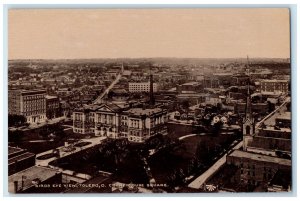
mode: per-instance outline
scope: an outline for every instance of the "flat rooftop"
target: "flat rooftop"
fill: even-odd
[[[9,92],[14,92],[12,91],[23,93],[27,93],[25,94],[30,93],[46,93],[46,90],[42,89],[37,89],[29,90],[19,89],[15,89],[13,90],[9,90]]]
[[[153,114],[159,113],[163,111],[161,108],[146,109],[140,108],[131,108],[133,109],[129,109],[127,112],[130,114],[135,115],[149,115],[149,116]]]
[[[195,86],[196,85],[200,85],[200,83],[198,82],[190,82],[182,84],[182,86],[187,86],[191,85]]]
[[[223,73],[213,73],[214,76],[232,76],[233,74],[234,73],[225,72]]]
[[[9,176],[8,179],[8,191],[13,193],[14,191],[14,181],[18,181],[20,187],[21,185],[22,178],[23,176],[24,185],[24,189],[26,189],[32,186],[33,186],[32,181],[37,178],[42,182],[54,176],[58,173],[57,171],[49,168],[37,166],[34,166],[29,168],[14,174]]]
[[[23,152],[24,150],[25,149],[20,149],[22,148],[8,146],[8,155],[11,155],[19,152]]]
[[[46,95],[45,98],[48,99],[55,99],[59,97],[55,96]]]
[[[34,154],[29,152],[25,152],[25,153],[19,155],[11,158],[8,160],[8,164],[11,164],[15,162],[23,160],[28,158],[33,157],[36,155]]]
[[[210,95],[203,93],[180,93],[182,94],[178,94],[177,97],[181,98],[185,98],[192,97],[194,98],[197,97],[195,98],[200,97],[206,97]]]
[[[272,126],[268,126],[262,130],[271,131],[279,131],[286,132],[290,133],[291,131],[291,129],[289,128],[282,128],[276,129]]]
[[[262,91],[261,94],[267,96],[275,97],[279,97],[282,93],[283,92],[277,92],[279,91],[276,92]]]
[[[282,119],[287,120],[291,120],[291,112],[286,112],[282,113],[275,118],[277,119]]]
[[[273,79],[271,80],[263,80],[260,82],[281,82],[286,83],[290,80],[281,80]]]
[[[252,160],[265,162],[269,162],[278,164],[282,165],[291,166],[291,160],[287,159],[280,158],[264,155],[253,153],[248,152],[239,150],[235,150],[228,156],[231,156],[241,158],[246,158]]]

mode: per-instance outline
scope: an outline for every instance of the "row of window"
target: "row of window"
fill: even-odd
[[[25,111],[24,114],[26,116],[28,116],[40,114],[44,114],[46,112],[42,110],[37,110],[39,111],[28,111],[30,112]]]
[[[43,99],[38,99],[40,100],[34,99],[36,100],[27,100],[23,101],[24,104],[28,103],[26,104],[31,103],[38,103],[36,102],[40,103],[44,103],[45,105],[46,101]]]
[[[129,141],[138,142],[142,142],[143,141],[142,138],[133,137],[129,137],[128,139]]]
[[[44,99],[44,95],[34,95],[30,96],[24,96],[23,99],[26,100],[33,100],[40,99]]]
[[[130,126],[131,127],[136,128],[140,128],[139,120],[134,120],[132,119],[129,124]]]
[[[74,132],[77,133],[84,133],[83,130],[84,129],[74,129]]]
[[[127,126],[127,121],[121,121],[121,125],[123,126]]]
[[[129,132],[129,135],[133,136],[137,136],[141,137],[142,135],[143,134],[139,131],[133,130]]]
[[[41,108],[24,108],[24,110],[22,111],[27,112],[34,112],[41,111],[39,112],[44,112],[47,110],[43,107]]]
[[[24,108],[37,108],[37,107],[41,108],[45,108],[46,107],[45,104],[26,104],[25,103]]]

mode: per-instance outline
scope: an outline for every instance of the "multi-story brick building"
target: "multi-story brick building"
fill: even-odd
[[[260,83],[260,88],[261,92],[266,92],[283,93],[287,93],[289,90],[289,81],[287,80],[262,80]]]
[[[125,116],[127,120],[127,126],[128,130],[127,135],[129,141],[138,142],[143,142],[147,139],[157,134],[161,134],[166,135],[167,133],[166,123],[167,121],[167,113],[166,111],[159,108],[148,109],[140,108],[133,108],[124,112]]]
[[[122,110],[123,109],[118,106],[112,103],[110,104],[104,104],[100,105],[98,109],[94,111],[94,119],[95,125],[94,123],[95,128],[94,133],[99,136],[105,136],[113,138],[118,138],[119,136],[120,115],[121,115]]]
[[[203,91],[203,85],[201,83],[197,82],[188,82],[190,83],[185,83],[181,85],[178,85],[176,88],[176,90],[180,93],[202,93]]]
[[[45,100],[46,91],[44,90],[9,90],[8,93],[8,98],[9,114],[24,115],[29,123],[38,123],[42,122],[46,120],[46,98]]]
[[[129,92],[150,92],[150,82],[129,82]],[[158,91],[158,87],[157,83],[153,83],[153,92],[157,92]]]
[[[236,150],[227,156],[227,164],[236,166],[241,170],[237,172],[236,179],[236,183],[243,182],[254,185],[267,184],[274,176],[278,170],[286,170],[291,171],[291,160],[287,159],[274,157],[266,155],[253,153],[245,151]],[[287,178],[290,179],[292,178]]]
[[[290,112],[286,112],[285,102],[265,120],[260,125],[254,132],[252,137],[244,141],[243,151],[239,150],[235,150],[227,156],[227,165],[233,165],[239,169],[235,174],[233,183],[251,185],[256,187],[260,186],[266,190],[277,191],[275,186],[268,187],[268,184],[272,183],[272,181],[276,183],[282,183],[283,187],[278,190],[281,191],[287,191],[290,189],[291,181],[291,139],[291,116]],[[285,172],[284,177],[282,177],[280,182],[275,176],[282,173],[279,172]]]
[[[73,132],[77,133],[86,134],[90,134],[95,132],[95,114],[96,110],[100,107],[97,105],[93,105],[95,106],[89,106],[78,108],[75,109],[72,116],[73,116]]]
[[[93,105],[77,109],[73,113],[73,130],[75,133],[88,134],[94,134],[98,136],[106,136],[112,138],[128,138],[129,141],[138,142],[143,142],[150,137],[159,134],[167,135],[167,129],[166,124],[167,120],[167,111],[160,108],[152,108],[148,109],[140,108],[121,108],[116,105],[112,103],[106,103],[99,105]]]
[[[46,117],[49,119],[55,118],[61,116],[60,104],[59,99],[57,96],[47,96],[49,95],[45,96],[46,100]]]

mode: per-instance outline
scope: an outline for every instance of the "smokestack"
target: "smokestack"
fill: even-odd
[[[151,106],[155,105],[154,97],[153,92],[153,76],[151,70],[151,64],[150,66],[150,105],[153,105]]]
[[[18,191],[18,181],[14,181],[14,193],[17,193]]]

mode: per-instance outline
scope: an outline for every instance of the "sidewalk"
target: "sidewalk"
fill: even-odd
[[[37,124],[30,124],[28,127],[28,129],[34,129],[42,127],[49,124],[54,124],[59,122],[65,119],[65,117],[63,116],[61,117],[59,117],[54,119],[50,119],[44,122]]]

